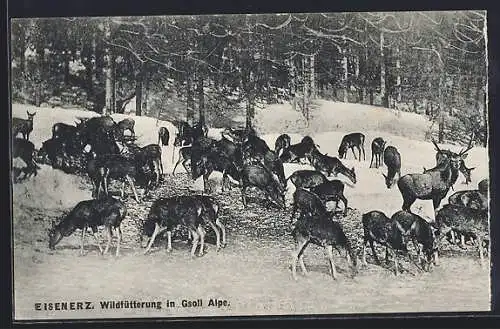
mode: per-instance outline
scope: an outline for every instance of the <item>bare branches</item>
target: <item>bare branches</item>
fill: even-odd
[[[428,51],[434,53],[437,57],[440,64],[441,65],[443,66],[444,65],[444,61],[442,59],[441,54],[435,49],[431,48],[417,47],[415,46],[411,48],[413,49],[425,51]]]
[[[289,25],[292,20],[292,15],[290,14],[284,22],[278,25],[273,27],[263,23],[256,23],[256,26],[259,26],[264,27],[271,30],[278,30],[283,28]]]

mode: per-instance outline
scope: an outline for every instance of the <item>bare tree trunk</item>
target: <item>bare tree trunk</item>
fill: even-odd
[[[401,89],[401,64],[400,51],[399,47],[400,46],[396,47],[396,61],[395,65],[396,69],[396,105],[393,107],[397,108],[399,103],[401,103],[402,98]]]
[[[443,76],[444,72],[441,72],[441,74],[439,80],[439,85],[438,89],[439,97],[439,116],[438,121],[439,119],[438,132],[438,141],[439,143],[443,143],[444,139],[444,111],[445,113],[444,106],[444,95],[443,91],[444,85],[443,80],[444,80]]]
[[[43,45],[39,44],[37,47],[36,52],[36,62],[35,85],[35,106],[39,107],[41,105],[42,99],[42,88],[44,77],[44,49]]]
[[[356,89],[358,92],[358,96],[357,102],[362,104],[363,100],[362,88],[360,88],[359,78],[360,74],[360,61],[359,56],[354,56],[354,71],[355,77]]]
[[[26,51],[27,45],[26,41],[27,35],[30,32],[26,30],[31,28],[31,25],[28,24],[24,25],[19,24],[21,25],[20,31],[21,35],[19,36],[20,44],[20,53],[19,72],[20,72],[19,76],[21,80],[21,94],[24,100],[24,95],[26,95],[26,90],[27,84],[25,72],[26,72]]]
[[[198,74],[197,81],[198,105],[199,115],[199,120],[200,124],[204,125],[205,123],[205,110],[204,89],[204,81],[203,76],[202,74]]]
[[[417,113],[418,113],[418,106],[417,101],[414,97],[413,99],[413,104],[414,112]]]
[[[186,119],[188,123],[193,124],[194,122],[194,103],[193,90],[193,86],[192,84],[193,78],[192,74],[188,73],[186,81],[187,94],[187,98],[186,102],[187,104],[186,115]]]
[[[296,69],[292,58],[290,61],[289,59],[289,92],[292,102],[292,106],[295,111],[297,109],[296,98],[297,89],[296,76]]]
[[[345,47],[343,48],[342,49],[342,75],[343,73],[342,79],[344,87],[343,90],[343,102],[347,103],[348,101],[348,91],[349,87],[348,82],[348,65],[347,52]]]
[[[384,33],[380,31],[380,86],[380,94],[382,102],[382,106],[385,107],[389,107],[388,100],[388,96],[386,88],[386,68],[385,64],[384,47]]]
[[[302,84],[303,88],[302,93],[302,113],[305,118],[307,123],[307,117],[308,107],[307,96],[309,91],[308,90],[308,81],[306,73],[306,58],[304,55],[302,58]]]
[[[143,85],[144,89],[143,91],[142,110],[145,115],[148,115],[148,99],[150,83],[150,79],[148,74],[146,73],[144,77]]]
[[[314,55],[311,55],[309,59],[310,63],[309,61],[310,72],[309,70],[310,78],[310,97],[311,99],[315,99],[317,94],[315,79],[315,59]]]
[[[114,81],[113,72],[113,66],[114,68],[113,61],[114,61],[112,52],[107,45],[104,50],[105,54],[105,106],[103,110],[103,115],[114,113],[114,106],[115,108],[113,93],[113,79]],[[105,21],[104,26],[104,36],[106,40],[109,40],[111,35],[109,21]]]
[[[143,84],[143,69],[141,64],[141,66],[136,73],[136,116],[141,116],[142,114],[142,104]]]

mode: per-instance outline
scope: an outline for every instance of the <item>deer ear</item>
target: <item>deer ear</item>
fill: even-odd
[[[383,173],[382,172],[383,177],[387,179],[387,176]]]
[[[463,160],[467,158],[468,154],[469,153],[464,153],[466,154],[461,155],[461,159]]]
[[[352,171],[355,172],[355,167],[352,167]]]
[[[473,167],[469,169],[471,171],[477,168],[475,167]]]

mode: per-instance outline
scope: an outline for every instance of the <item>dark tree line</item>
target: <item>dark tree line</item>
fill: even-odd
[[[177,106],[189,121],[205,115],[206,109],[229,116],[240,106],[246,107],[247,124],[251,124],[257,104],[288,102],[308,120],[314,99],[319,98],[376,105],[426,114],[437,127],[439,141],[450,140],[467,141],[464,132],[474,131],[477,142],[486,143],[486,67],[485,12],[477,11],[442,12],[352,13],[136,17],[27,19],[14,19],[11,26],[12,88],[14,101],[41,105],[45,103],[56,105],[73,104],[101,113],[122,113],[126,105],[135,97],[137,115],[169,115],[169,108]]]

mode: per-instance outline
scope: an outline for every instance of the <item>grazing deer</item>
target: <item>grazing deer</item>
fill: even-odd
[[[456,181],[458,177],[458,172],[461,160],[466,157],[467,153],[471,148],[470,147],[453,156],[444,158],[442,162],[435,167],[428,170],[424,173],[407,174],[400,178],[397,183],[403,198],[402,210],[410,211],[410,207],[417,199],[426,200],[432,200],[435,213],[442,200],[447,194],[449,190]],[[435,141],[433,139],[433,143],[437,150],[440,150]]]
[[[37,112],[31,113],[28,110],[27,113],[28,119],[23,119],[14,117],[13,119],[12,117],[12,129],[13,137],[16,137],[20,132],[23,136],[23,138],[29,141],[29,136],[33,129],[33,119]]]
[[[352,133],[344,136],[339,147],[338,154],[339,152],[339,158],[346,158],[347,153],[347,149],[351,149],[355,159],[357,159],[354,151],[354,147],[358,148],[359,156],[359,161],[361,161],[361,150],[363,154],[363,160],[366,160],[365,155],[364,144],[365,138],[364,134],[360,133]]]
[[[383,155],[386,143],[381,137],[376,137],[372,142],[371,147],[372,155],[370,165],[369,167],[372,168],[374,157],[375,159],[375,163],[374,167],[377,168],[382,165],[382,155]]]

